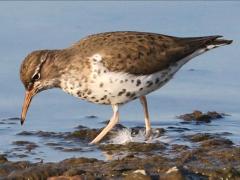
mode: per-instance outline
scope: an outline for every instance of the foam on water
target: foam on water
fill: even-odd
[[[121,130],[120,130],[113,136],[111,138],[108,143],[115,144],[125,144],[130,142],[147,143],[163,142],[164,143],[171,143],[175,140],[169,136],[158,136],[153,134],[152,136],[146,139],[145,132],[144,130],[139,130],[139,132],[138,133],[133,135],[130,129],[126,128]],[[153,130],[154,132],[154,129]]]

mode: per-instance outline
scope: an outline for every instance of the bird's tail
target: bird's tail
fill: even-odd
[[[202,50],[207,51],[211,49],[216,48],[220,46],[227,45],[232,43],[232,40],[230,40],[222,39],[223,36],[218,35],[214,35],[214,36],[195,37],[186,38],[185,37],[183,41],[189,45],[193,50],[193,52],[198,50],[200,49],[204,49]]]

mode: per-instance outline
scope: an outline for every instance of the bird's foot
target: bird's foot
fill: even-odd
[[[152,137],[152,130],[150,129],[148,130],[146,130],[145,137],[145,139],[146,141],[151,139]]]

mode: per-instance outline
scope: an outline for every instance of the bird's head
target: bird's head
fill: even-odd
[[[43,50],[39,51],[35,51],[29,54],[24,60],[20,68],[20,78],[24,86],[26,91],[25,93],[25,97],[22,109],[21,120],[21,124],[23,124],[25,120],[28,108],[30,104],[33,97],[38,93],[42,91],[50,88],[57,87],[59,86],[58,73],[59,75],[58,69],[56,65],[56,57],[57,51]]]

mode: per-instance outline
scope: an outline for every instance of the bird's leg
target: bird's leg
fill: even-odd
[[[118,105],[112,105],[113,111],[113,115],[108,124],[98,135],[90,144],[95,144],[99,142],[114,126],[118,123],[119,119]]]
[[[151,135],[151,127],[149,115],[148,110],[147,101],[146,96],[141,96],[140,99],[140,101],[143,107],[145,119],[146,133],[146,138],[149,138]]]

